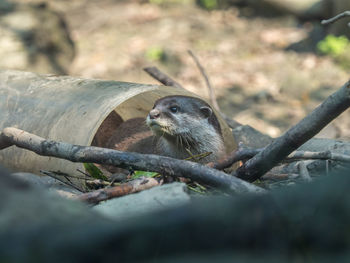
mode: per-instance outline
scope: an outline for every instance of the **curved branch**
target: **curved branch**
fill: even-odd
[[[346,11],[344,12],[339,14],[331,18],[326,20],[322,20],[321,23],[323,25],[331,24],[342,18],[349,16],[350,16],[350,11]]]
[[[103,148],[98,147],[73,145],[68,143],[54,141],[45,139],[16,128],[11,127],[4,129],[0,135],[0,150],[2,146],[16,145],[18,147],[30,150],[40,155],[49,156],[65,159],[73,162],[96,163],[115,166],[120,168],[158,172],[162,174],[177,177],[185,177],[193,180],[213,187],[217,187],[229,193],[235,193],[250,192],[261,193],[266,191],[259,187],[219,171],[197,163],[161,156],[126,152]]]
[[[249,160],[242,166],[238,168],[235,174],[239,178],[252,182],[256,180],[284,159],[291,153],[322,130],[325,126],[347,109],[350,107],[350,82],[348,81],[337,91],[330,96],[319,106],[297,124],[290,129],[282,136],[276,139],[259,153]]]

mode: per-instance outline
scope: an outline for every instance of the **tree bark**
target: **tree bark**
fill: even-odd
[[[121,168],[156,172],[175,177],[182,177],[189,178],[200,183],[219,188],[229,193],[238,193],[247,192],[262,193],[266,191],[261,188],[237,178],[216,170],[197,163],[161,156],[126,152],[103,148],[74,145],[67,143],[48,140],[16,128],[5,128],[0,135],[0,149],[10,145],[15,145],[19,147],[33,151],[39,155],[50,156],[69,160],[73,162],[96,163],[115,166]]]
[[[239,178],[252,182],[256,180],[284,159],[291,153],[318,133],[324,127],[348,108],[350,107],[350,82],[348,81],[336,92],[330,96],[319,106],[312,112],[297,124],[290,129],[283,135],[281,137],[277,138],[262,151],[249,160],[234,173]]]

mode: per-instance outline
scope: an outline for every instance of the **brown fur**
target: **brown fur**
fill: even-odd
[[[220,125],[214,113],[208,104],[202,100],[196,98],[184,96],[167,96],[156,101],[153,109],[158,110],[160,114],[159,118],[151,120],[150,117],[152,110],[147,117],[147,127],[145,118],[133,118],[121,123],[114,131],[107,142],[106,147],[122,151],[143,153],[144,154],[156,154],[180,159],[184,159],[190,157],[190,152],[194,155],[209,152],[213,153],[200,161],[203,163],[216,160],[223,156],[225,149],[222,137]],[[164,129],[159,126],[155,129],[154,122],[162,125],[166,123],[171,125],[171,130]],[[168,108],[175,105],[180,108],[179,112],[174,115]],[[106,168],[111,172],[119,172],[122,170],[114,167]]]
[[[91,145],[94,146],[102,147],[106,147],[107,143],[110,139],[115,133],[115,132],[123,121],[121,117],[114,111],[112,111],[102,123],[92,141]]]
[[[116,129],[114,133],[110,138],[107,143],[107,148],[110,148],[122,151],[137,152],[146,154],[150,154],[155,153],[155,143],[152,141],[155,139],[150,129],[146,126],[144,118],[133,118],[124,122]]]

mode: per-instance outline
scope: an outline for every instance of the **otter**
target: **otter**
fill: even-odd
[[[174,95],[158,99],[149,113],[146,118],[136,118],[130,119],[120,124],[108,141],[107,147],[123,151],[162,155],[179,159],[185,159],[192,155],[196,155],[211,152],[210,156],[200,159],[199,163],[204,163],[216,161],[225,154],[225,148],[219,122],[211,107],[203,100],[194,97]],[[116,170],[111,168],[110,170]]]
[[[179,159],[184,159],[192,155],[196,155],[208,152],[212,154],[200,160],[203,163],[217,160],[225,154],[225,148],[219,122],[211,107],[203,100],[197,98],[186,96],[175,95],[162,98],[156,101],[153,108],[149,113],[145,121],[157,139],[156,154],[167,156]]]

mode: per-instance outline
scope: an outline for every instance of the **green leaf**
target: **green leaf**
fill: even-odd
[[[147,58],[148,59],[152,61],[164,61],[166,56],[164,49],[163,49],[159,47],[152,47],[147,50],[146,49],[146,54],[145,54]]]
[[[202,186],[198,185],[200,184],[197,184],[193,185],[187,185],[187,188],[191,191],[195,192],[199,194],[206,195],[204,194],[208,194],[208,193],[207,189]]]
[[[139,171],[134,171],[133,176],[132,175],[131,179],[136,179],[142,177],[154,177],[160,174],[156,172]]]
[[[100,179],[106,181],[108,181],[108,178],[105,176],[103,174],[100,169],[95,166],[94,164],[90,163],[83,163],[85,169],[89,174],[92,177],[96,179]]]
[[[350,43],[346,36],[341,36],[337,37],[333,35],[326,35],[328,36],[317,44],[317,48],[321,53],[332,56],[332,57],[336,57],[343,54],[347,49],[349,47]]]

